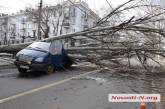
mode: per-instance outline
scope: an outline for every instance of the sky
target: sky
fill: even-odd
[[[39,3],[40,0],[0,0],[0,13],[9,13],[7,14],[15,13],[22,9],[22,10],[26,8],[24,7],[35,7],[40,4]],[[107,0],[80,0],[83,1],[87,2],[90,8],[96,12],[101,13],[104,8],[105,10],[108,6],[107,2],[105,1]],[[128,0],[108,0],[110,4],[114,7],[127,1]],[[64,0],[43,0],[44,4],[49,5],[49,4],[54,5],[58,3],[60,3]]]

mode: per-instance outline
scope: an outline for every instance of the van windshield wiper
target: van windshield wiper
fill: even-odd
[[[45,52],[47,51],[39,47],[27,47],[27,49],[33,49]]]
[[[38,49],[43,50],[43,49],[39,47],[34,47]]]

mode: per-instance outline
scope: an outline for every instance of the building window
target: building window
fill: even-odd
[[[72,24],[74,25],[76,22],[75,18],[72,18]]]
[[[28,37],[31,37],[29,31],[28,33]]]
[[[66,34],[70,33],[69,32],[69,29],[66,29]]]
[[[73,8],[72,15],[72,17],[75,17],[76,15],[76,10],[77,9]]]
[[[77,30],[73,29],[72,28],[72,32],[75,32]]]
[[[34,23],[33,25],[34,29],[37,29],[38,28],[37,25],[38,27],[37,23]]]
[[[36,35],[36,30],[33,30],[33,37],[37,36]]]
[[[28,26],[29,30],[31,27],[31,25],[29,23]]]
[[[12,44],[14,44],[14,40],[12,40]]]
[[[86,12],[85,13],[84,20],[87,21],[88,20],[88,16]]]
[[[65,8],[64,15],[65,18],[69,18],[69,8]]]

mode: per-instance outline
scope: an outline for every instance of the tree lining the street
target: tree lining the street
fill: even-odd
[[[64,22],[59,20],[63,18],[63,8],[61,4],[59,4],[55,6],[45,6],[42,8],[41,15],[41,31],[42,31],[44,35],[43,34],[43,38],[48,38],[49,36],[50,28],[50,24],[52,25],[53,29],[53,35],[56,35],[54,36],[58,35],[58,32],[62,30],[60,30],[62,25],[61,23],[60,25],[60,22]],[[38,12],[39,14],[39,10],[30,8],[27,8],[26,11],[26,15],[28,16],[28,20],[32,21],[33,23],[37,23],[39,17]],[[49,19],[51,19],[54,18],[54,20],[53,21]]]

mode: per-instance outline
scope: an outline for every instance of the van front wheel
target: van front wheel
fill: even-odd
[[[50,74],[54,72],[54,66],[52,65],[48,65],[46,72],[46,74]]]
[[[27,72],[27,70],[26,69],[18,68],[19,73],[18,77],[22,77],[26,76]]]

